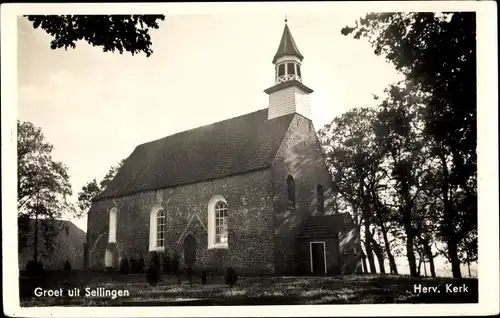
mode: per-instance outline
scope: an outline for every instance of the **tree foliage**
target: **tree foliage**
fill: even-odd
[[[343,34],[354,34],[355,38],[366,37],[374,48],[375,54],[384,56],[423,92],[430,94],[426,109],[426,130],[437,142],[449,146],[457,154],[456,165],[461,170],[456,172],[464,178],[474,177],[476,169],[476,144],[477,140],[476,121],[476,50],[475,13],[465,12],[444,14],[424,13],[394,13],[370,14],[358,21],[356,27],[342,29]]]
[[[83,40],[94,46],[102,47],[104,52],[128,52],[134,55],[140,53],[145,53],[148,58],[153,53],[151,39],[150,30],[159,28],[158,21],[164,21],[164,15],[30,15],[26,17],[32,23],[34,28],[41,28],[54,38],[50,43],[51,49],[65,48],[63,49],[76,48],[76,41]]]
[[[99,183],[95,178],[83,186],[81,191],[78,194],[78,205],[79,209],[78,214],[81,218],[88,210],[91,206],[92,202],[92,199],[104,191],[107,187],[109,183],[115,176],[118,171],[122,166],[125,160],[121,160],[117,165],[111,167],[103,178]]]
[[[32,123],[18,121],[17,127],[18,131],[17,141],[18,163],[18,214],[26,214],[30,216],[37,214],[40,216],[55,217],[60,217],[62,212],[68,212],[72,207],[65,199],[72,194],[71,185],[69,179],[68,168],[61,162],[57,162],[52,159],[51,153],[53,149],[52,145],[46,141],[41,128],[35,127]]]
[[[359,203],[365,216],[365,240],[369,240],[366,230],[381,233],[390,233],[393,238],[405,243],[411,274],[418,275],[414,252],[419,253],[419,260],[430,261],[431,271],[435,276],[432,259],[436,256],[434,245],[439,241],[447,246],[443,254],[451,262],[453,277],[460,277],[460,263],[474,261],[477,257],[476,124],[476,86],[475,13],[436,14],[432,13],[382,13],[368,15],[355,21],[355,27],[344,27],[341,32],[345,35],[352,34],[355,39],[365,38],[372,45],[375,54],[383,56],[390,62],[406,77],[405,81],[391,85],[386,91],[387,95],[374,112],[354,110],[331,122],[337,124],[344,118],[351,117],[349,124],[333,132],[328,124],[323,130],[322,139],[337,188],[342,198]],[[361,134],[373,136],[368,140],[361,138],[352,138],[352,129],[358,129]],[[339,145],[352,149],[348,157]],[[388,226],[393,229],[392,233],[383,229]],[[357,188],[345,192],[346,187]],[[386,250],[392,247],[385,243]],[[345,179],[349,173],[351,180]]]
[[[41,129],[28,122],[17,121],[18,179],[17,190],[17,198],[19,225],[18,232],[20,239],[20,249],[26,245],[26,237],[31,230],[30,219],[35,219],[35,247],[38,243],[38,232],[40,231],[47,250],[51,251],[53,239],[60,229],[55,228],[53,220],[59,218],[64,214],[74,214],[75,210],[73,205],[66,200],[72,193],[71,185],[69,179],[68,169],[63,163],[54,161],[51,154],[53,147],[45,138]],[[37,219],[44,220],[39,224]]]
[[[397,273],[392,252],[394,248],[389,240],[388,232],[392,230],[393,211],[387,207],[381,191],[387,187],[388,173],[383,164],[384,152],[380,151],[380,147],[377,143],[375,124],[377,112],[373,109],[367,108],[358,108],[349,111],[335,119],[318,132],[325,151],[326,161],[334,181],[334,191],[340,195],[336,200],[344,201],[352,208],[354,219],[364,237],[363,241],[371,272],[374,272],[376,267],[373,253],[377,255],[379,270],[385,271],[383,260],[385,254],[389,258],[391,271]],[[382,237],[383,245],[378,241],[378,237]]]

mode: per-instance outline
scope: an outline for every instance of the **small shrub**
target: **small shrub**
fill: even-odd
[[[150,260],[146,274],[148,283],[153,286],[156,286],[157,284],[160,280],[161,271],[160,266],[160,258],[158,254],[159,253],[153,252],[151,254]]]
[[[130,271],[129,261],[128,258],[124,257],[121,261],[120,263],[120,267],[119,272],[123,274],[128,274]]]
[[[142,256],[138,259],[134,258],[130,258],[129,261],[130,268],[130,272],[135,274],[144,273],[144,259]]]
[[[163,269],[163,273],[168,274],[169,274],[173,271],[171,269],[172,265],[172,261],[168,254],[164,252],[162,261]]]
[[[133,273],[137,274],[145,272],[144,271],[144,259],[142,256],[138,259],[134,258],[130,258],[129,260],[130,268],[130,272]]]
[[[137,273],[137,262],[135,258],[131,257],[130,259],[129,257],[129,267],[130,273]]]
[[[174,254],[174,256],[171,260],[170,272],[171,271],[173,273],[177,273],[180,269],[180,263],[179,256],[178,254]]]
[[[231,267],[230,267],[226,269],[224,277],[225,283],[231,287],[236,283],[237,279],[238,278],[235,270]]]
[[[188,266],[186,269],[186,276],[191,286],[193,282],[193,270],[192,266]]]
[[[64,270],[67,271],[71,271],[72,267],[70,262],[68,261],[70,260],[66,260],[66,262],[64,264]]]
[[[182,272],[179,270],[178,269],[175,273],[177,281],[177,284],[180,285],[181,285],[182,281]]]
[[[201,278],[201,280],[202,284],[206,284],[207,280],[207,275],[206,271],[202,271]]]
[[[153,266],[152,266],[148,268],[147,273],[147,280],[150,285],[155,286],[157,285],[160,280],[160,270],[157,268]]]
[[[137,264],[137,271],[138,273],[142,273],[144,272],[144,268],[145,264],[144,258],[145,257],[141,256],[138,261]]]
[[[26,271],[29,276],[37,276],[42,275],[44,271],[43,264],[41,261],[29,260],[26,266]]]

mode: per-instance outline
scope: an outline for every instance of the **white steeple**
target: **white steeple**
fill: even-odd
[[[272,62],[275,66],[275,85],[265,90],[269,96],[268,119],[279,117],[293,113],[297,113],[311,120],[311,109],[308,95],[314,91],[302,83],[301,63],[303,58],[297,47],[287,24],[287,19],[285,19],[285,26],[278,49],[274,57]]]

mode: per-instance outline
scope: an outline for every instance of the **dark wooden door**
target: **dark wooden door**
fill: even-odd
[[[312,271],[313,275],[325,275],[325,247],[324,243],[320,242],[322,243],[311,243],[310,248],[311,249]]]
[[[190,234],[185,237],[184,242],[184,260],[187,267],[191,267],[195,264],[196,260],[196,255],[197,243],[195,237],[191,234]]]

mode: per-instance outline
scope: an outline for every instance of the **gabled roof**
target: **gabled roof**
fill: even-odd
[[[93,200],[99,200],[129,195],[139,192],[171,187],[218,178],[270,167],[294,115],[292,114],[268,120],[268,108],[208,125],[178,133],[164,138],[139,145],[125,161],[120,169],[104,191]]]
[[[281,57],[286,55],[290,55],[298,57],[300,61],[304,60],[302,55],[299,51],[292,36],[291,32],[287,24],[286,23],[284,29],[278,49],[273,59],[272,64],[276,63],[277,59]]]
[[[317,216],[310,216],[306,221],[302,230],[296,238],[322,238],[333,237],[337,236],[340,232],[351,229],[355,227],[355,225],[349,213],[342,213],[340,214],[327,215]]]

